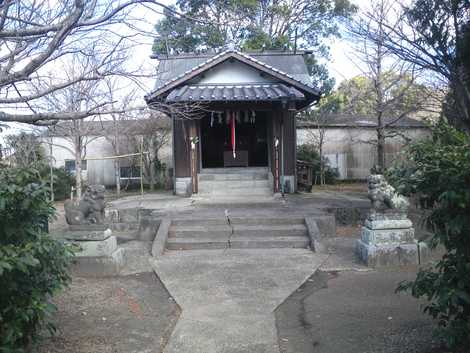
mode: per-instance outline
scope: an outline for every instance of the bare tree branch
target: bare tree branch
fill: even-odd
[[[138,22],[142,20],[131,16],[131,12],[140,6],[157,13],[164,9],[167,15],[208,24],[204,21],[193,19],[156,0],[119,0],[107,2],[101,1],[70,0],[57,2],[39,1],[22,1],[6,0],[0,3],[0,104],[6,105],[0,110],[0,121],[28,123],[38,125],[51,123],[57,120],[75,120],[97,115],[115,112],[107,109],[110,105],[103,102],[87,109],[72,111],[61,109],[52,109],[50,101],[56,93],[63,92],[81,82],[99,81],[108,76],[119,76],[131,79],[144,77],[143,73],[133,71],[123,64],[130,58],[128,52],[137,42],[137,36],[150,34],[139,29]],[[66,71],[66,64],[78,57],[87,62],[87,70],[70,75]],[[31,114],[21,110],[30,110]]]

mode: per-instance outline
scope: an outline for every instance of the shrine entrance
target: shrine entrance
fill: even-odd
[[[256,167],[268,167],[267,120],[267,113],[262,111],[225,111],[223,112],[209,112],[200,122],[200,128],[201,144],[200,142],[202,168]],[[231,144],[234,137],[234,146]]]

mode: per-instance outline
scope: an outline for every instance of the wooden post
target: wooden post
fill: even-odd
[[[192,142],[191,155],[191,167],[192,185],[192,193],[197,193],[197,183],[196,170],[195,166],[196,164],[195,151],[195,147],[193,143]]]
[[[274,187],[274,191],[275,193],[279,192],[279,172],[280,174],[279,167],[279,140],[277,137],[273,140],[275,140],[274,144],[275,150],[275,170],[274,183],[275,183]]]
[[[192,189],[192,193],[197,193],[198,191],[197,178],[197,151],[196,147],[199,142],[197,135],[193,135],[190,139],[190,165],[191,171]]]
[[[52,138],[51,136],[50,149],[50,171],[50,182],[51,198],[51,202],[54,202],[54,189],[53,164],[53,153],[52,142]]]
[[[142,197],[144,193],[143,178],[143,148],[144,144],[143,140],[144,138],[145,137],[141,136],[140,161],[140,177],[141,195]]]

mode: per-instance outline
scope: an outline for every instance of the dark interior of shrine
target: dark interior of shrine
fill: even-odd
[[[202,168],[247,167],[251,167],[268,166],[267,131],[267,116],[266,112],[255,111],[237,111],[235,117],[235,156],[234,158],[232,147],[232,130],[230,120],[230,115],[225,112],[211,112],[201,119],[201,138]]]

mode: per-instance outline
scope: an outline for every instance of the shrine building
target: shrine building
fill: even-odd
[[[317,102],[321,94],[312,84],[304,58],[309,52],[293,52],[285,51],[249,53],[231,50],[218,53],[186,54],[158,57],[157,81],[154,90],[144,98],[151,108],[169,112],[172,121],[174,181],[175,194],[189,196],[193,194],[258,196],[282,192],[294,192],[296,188],[296,113]]]

